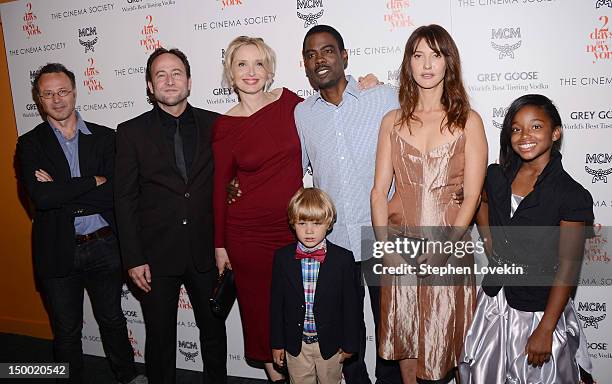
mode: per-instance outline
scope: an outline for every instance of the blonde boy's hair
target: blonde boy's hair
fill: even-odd
[[[336,210],[332,200],[329,195],[320,189],[316,188],[301,188],[291,199],[288,206],[288,214],[289,222],[292,227],[299,221],[311,221],[325,223],[331,228],[336,219]]]
[[[269,89],[273,82],[276,66],[276,56],[274,51],[266,44],[262,38],[245,36],[239,36],[233,40],[232,40],[225,51],[223,69],[223,77],[224,85],[234,88],[234,81],[232,73],[232,67],[235,54],[239,48],[248,45],[254,45],[259,49],[263,56],[263,66],[270,76],[265,85],[265,92]]]

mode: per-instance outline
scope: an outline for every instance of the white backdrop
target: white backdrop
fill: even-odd
[[[605,174],[612,172],[612,37],[609,24],[612,14],[612,0],[179,0],[19,0],[0,6],[18,132],[22,134],[41,122],[30,92],[30,82],[35,70],[47,62],[62,62],[77,74],[78,108],[86,119],[112,127],[151,108],[146,102],[144,74],[147,56],[158,46],[178,47],[188,55],[192,68],[193,87],[190,103],[222,113],[237,101],[230,90],[221,86],[221,74],[224,49],[230,40],[238,35],[262,36],[276,51],[279,63],[274,85],[286,86],[305,98],[313,93],[305,76],[300,54],[303,36],[308,28],[317,23],[334,25],[343,35],[349,55],[349,74],[375,73],[384,82],[396,83],[404,45],[410,33],[418,26],[431,23],[442,24],[453,35],[461,52],[465,82],[474,107],[483,117],[489,141],[489,160],[496,161],[498,151],[499,130],[506,108],[513,99],[525,93],[542,93],[555,100],[564,121],[564,163],[567,170],[593,194],[597,225],[612,225],[612,198]],[[577,307],[590,342],[589,349],[600,383],[612,382],[612,320],[607,315],[607,305],[612,303],[609,286],[578,289]],[[201,370],[201,359],[197,332],[187,295],[182,292],[179,308],[177,367]],[[244,362],[240,321],[235,307],[228,321],[228,370],[231,375],[263,378],[262,371],[248,367]],[[140,305],[126,290],[123,304],[137,361],[143,361],[145,335]],[[97,327],[89,309],[84,320],[84,348],[86,353],[102,354]],[[604,265],[610,264],[607,238],[599,237],[588,243],[587,262]],[[372,320],[368,318],[368,360],[372,367],[374,346]]]

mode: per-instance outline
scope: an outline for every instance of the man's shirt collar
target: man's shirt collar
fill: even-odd
[[[346,99],[346,96],[349,95],[357,99],[361,96],[361,91],[358,87],[358,82],[350,75],[346,75],[347,84],[343,94],[342,100],[338,106],[338,107],[342,105]],[[322,96],[320,90],[314,95],[311,107],[313,107],[320,102],[330,105],[336,106],[326,101]]]
[[[81,116],[79,112],[75,110],[75,112],[77,120],[77,131],[79,131],[84,134],[88,135],[92,134],[92,133],[87,126]],[[47,121],[54,131],[61,132],[50,120],[51,119],[47,119]]]

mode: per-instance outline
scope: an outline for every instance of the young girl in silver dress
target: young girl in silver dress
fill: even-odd
[[[571,298],[578,276],[583,254],[586,228],[593,221],[592,196],[563,169],[559,151],[562,122],[556,107],[547,97],[540,95],[524,95],[512,103],[504,119],[500,141],[500,163],[488,166],[482,202],[477,220],[488,251],[490,265],[513,265],[522,267],[525,274],[518,276],[487,276],[480,291],[474,320],[466,337],[460,368],[461,384],[505,383],[574,384],[579,382],[581,370],[583,382],[592,382],[589,372],[591,367],[584,336]]]

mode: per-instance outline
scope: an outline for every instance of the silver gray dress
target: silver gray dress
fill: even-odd
[[[508,305],[502,288],[495,297],[488,296],[482,289],[478,292],[476,314],[465,339],[459,372],[462,384],[575,384],[579,382],[579,366],[589,372],[593,369],[588,354],[586,340],[574,308],[573,301],[569,300],[558,322],[553,335],[552,353],[549,361],[540,367],[534,367],[528,364],[527,356],[524,351],[529,337],[537,327],[545,312],[527,312],[516,310]],[[512,195],[511,214],[512,216],[523,197]]]

